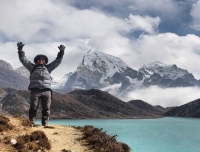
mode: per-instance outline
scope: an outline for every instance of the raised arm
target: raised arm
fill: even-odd
[[[21,43],[23,42],[19,42],[17,43],[18,51],[19,59],[20,61],[24,66],[25,67],[31,72],[34,66],[30,61],[26,58],[25,53],[22,49],[25,44]]]
[[[58,47],[60,51],[59,51],[55,60],[49,64],[47,66],[49,71],[52,72],[55,68],[59,66],[62,61],[64,53],[65,47],[64,45],[61,45]]]

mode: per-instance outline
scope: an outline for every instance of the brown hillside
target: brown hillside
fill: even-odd
[[[128,103],[124,102],[108,93],[98,90],[92,89],[90,90],[77,90],[72,92],[68,94],[62,94],[54,92],[53,91],[53,95],[51,107],[51,118],[58,119],[75,119],[80,118],[78,119],[93,118],[155,118],[159,116],[136,107]],[[14,115],[19,114],[27,117],[29,108],[30,99],[30,92],[25,90],[18,90],[9,88],[5,88],[0,90],[0,101],[1,111],[9,114]],[[41,116],[41,104],[39,110],[38,109],[37,117],[40,118]]]
[[[178,107],[173,108],[165,113],[164,116],[180,117],[187,117],[200,118],[200,99],[196,99],[198,100],[195,100],[186,104],[182,105]]]
[[[95,89],[91,89],[89,90],[75,90],[69,93],[71,97],[77,100],[91,109],[92,109],[99,112],[102,116],[113,118],[150,118],[157,117],[157,115],[147,112],[132,105],[128,103],[124,102],[110,94],[106,92],[99,90]]]
[[[129,103],[139,108],[149,112],[152,113],[159,115],[163,115],[164,111],[165,110],[160,110],[157,108],[141,100],[132,100],[127,103]]]

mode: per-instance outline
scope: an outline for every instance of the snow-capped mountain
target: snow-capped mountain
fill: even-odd
[[[187,70],[185,70],[178,68],[175,64],[173,65],[167,65],[159,61],[155,61],[155,62],[145,65],[142,66],[139,70],[140,72],[144,74],[144,76],[148,78],[149,77],[155,73],[159,74],[162,78],[168,79],[175,80],[179,78],[191,77],[191,73],[190,75]]]
[[[155,62],[142,66],[139,70],[139,72],[143,73],[143,74],[145,78],[143,85],[147,85],[147,86],[151,85],[155,85],[167,87],[177,87],[192,86],[197,85],[199,84],[197,80],[195,79],[193,75],[186,70],[179,68],[174,64],[175,65],[167,65],[158,61],[155,61]]]
[[[112,85],[118,86],[118,91],[123,94],[125,94],[130,91],[136,89],[149,86],[156,85],[162,87],[177,87],[196,86],[200,86],[199,81],[195,79],[193,75],[186,70],[180,68],[175,65],[167,65],[158,61],[142,66],[138,71],[131,68],[123,61],[119,58],[102,52],[98,52],[94,50],[89,50],[84,56],[82,60],[78,66],[76,70],[68,79],[64,87],[65,88],[76,88],[89,89],[94,88],[101,89],[105,89],[109,90]]]
[[[10,63],[7,62],[3,60],[0,60],[0,67],[10,70],[13,70],[13,68]]]
[[[101,89],[110,93],[114,87],[114,92],[118,92],[120,94],[126,95],[130,91],[137,89],[154,85],[167,88],[168,87],[179,87],[196,86],[200,86],[200,80],[196,80],[193,75],[186,70],[180,68],[175,65],[168,65],[158,61],[142,66],[138,71],[133,69],[129,66],[123,61],[119,58],[105,53],[93,50],[89,50],[83,57],[80,63],[75,71],[67,74],[61,79],[53,79],[52,84],[52,89],[63,89],[72,90],[77,88],[86,89]],[[23,67],[21,67],[15,70],[22,75],[28,78],[30,73]]]
[[[130,84],[128,79],[134,79],[138,81],[142,79],[143,78],[141,74],[131,68],[124,62],[119,58],[117,57],[93,50],[89,50],[84,56],[82,60],[76,70],[69,78],[66,84],[65,83],[65,88],[81,88],[85,89],[96,88],[101,88],[106,87],[110,85],[122,83],[126,86]]]

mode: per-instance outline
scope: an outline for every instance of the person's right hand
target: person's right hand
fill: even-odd
[[[18,42],[17,44],[18,50],[22,50],[22,49],[25,44],[22,43],[24,42]]]
[[[65,46],[64,45],[60,45],[59,47],[58,45],[59,50],[64,52],[65,48]]]

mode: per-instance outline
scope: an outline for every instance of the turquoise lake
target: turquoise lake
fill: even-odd
[[[166,117],[168,118],[152,119],[94,119],[72,120],[50,120],[49,124],[69,125],[76,126],[92,125],[99,128],[103,128],[104,131],[107,131],[107,134],[112,135],[117,135],[117,140],[125,143],[130,146],[133,152],[200,152],[200,119],[184,118],[172,118]],[[38,120],[37,123],[41,123]]]

